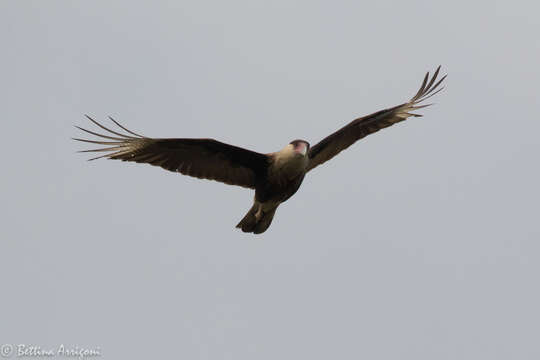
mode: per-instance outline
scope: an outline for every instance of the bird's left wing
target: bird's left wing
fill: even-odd
[[[360,139],[368,135],[399,122],[406,120],[409,116],[419,117],[423,115],[411,113],[411,112],[430,105],[417,105],[444,89],[438,88],[441,83],[446,77],[446,75],[436,82],[440,67],[440,65],[436,70],[431,79],[429,79],[429,71],[425,76],[422,85],[414,97],[408,102],[391,108],[385,109],[364,117],[358,118],[334,133],[330,135],[311,148],[308,153],[309,157],[308,171],[336,156],[337,154],[350,146]]]
[[[81,130],[104,139],[102,140],[91,140],[75,138],[75,140],[107,146],[103,148],[80,151],[83,152],[105,152],[107,153],[89,160],[94,160],[103,157],[149,164],[162,167],[167,170],[199,178],[214,180],[228,184],[251,188],[255,188],[257,177],[265,171],[268,161],[267,155],[255,152],[211,139],[150,138],[139,135],[127,129],[111,118],[114,123],[127,133],[125,134],[111,130],[87,116],[89,120],[109,133],[105,135],[78,127]]]

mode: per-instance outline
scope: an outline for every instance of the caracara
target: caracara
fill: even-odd
[[[407,102],[357,119],[325,138],[313,147],[305,140],[293,140],[281,150],[273,153],[263,154],[220,142],[212,139],[178,138],[150,138],[134,133],[111,118],[109,119],[121,129],[115,131],[106,127],[87,116],[90,121],[108,133],[105,135],[78,127],[82,131],[99,137],[105,140],[73,139],[84,142],[105,145],[105,147],[81,152],[107,152],[90,160],[106,157],[108,158],[151,164],[175,172],[203,179],[208,179],[255,190],[254,202],[251,208],[236,227],[245,232],[260,234],[268,229],[279,205],[288,199],[297,192],[305,176],[310,170],[327,161],[363,137],[411,117],[423,116],[412,112],[432,104],[418,105],[425,100],[442,90],[439,86],[446,76],[437,81],[440,65],[431,78],[426,73],[419,91]]]

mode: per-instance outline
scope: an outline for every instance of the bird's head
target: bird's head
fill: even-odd
[[[292,149],[295,154],[300,154],[298,155],[306,156],[309,150],[310,146],[310,145],[307,141],[301,140],[294,140],[289,143],[289,146],[292,146]]]
[[[309,161],[308,155],[310,144],[303,140],[294,140],[289,143],[281,150],[277,152],[272,154],[275,168],[282,169],[290,169],[285,171],[291,171],[295,174],[299,171],[303,171],[307,165]]]

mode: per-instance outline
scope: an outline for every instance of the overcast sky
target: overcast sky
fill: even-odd
[[[540,7],[533,1],[388,1],[368,2],[266,1],[47,1],[1,1],[0,112],[2,119],[2,243],[0,247],[0,342],[56,349],[60,344],[100,350],[105,359],[504,359],[540,359],[540,305],[539,156]],[[92,128],[83,113],[104,121],[109,114],[131,129],[151,137],[210,137],[261,152],[273,152],[297,137],[313,144],[355,118],[406,101],[416,92],[426,71],[432,71],[440,64],[448,75],[447,88],[433,99],[437,105],[421,110],[425,117],[411,119],[366,138],[309,174],[297,194],[279,208],[272,225],[263,235],[244,234],[234,227],[252,205],[252,191],[182,176],[152,166],[103,160],[87,163],[88,155],[75,153],[87,147],[70,139],[82,135],[73,125]]]

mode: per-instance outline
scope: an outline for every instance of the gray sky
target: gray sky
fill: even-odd
[[[227,1],[223,2],[173,1],[150,2],[116,1],[1,1],[0,8],[2,55],[0,59],[3,170],[1,179],[3,218],[0,258],[1,303],[0,342],[54,348],[61,344],[101,349],[104,359],[180,358],[185,359],[539,359],[540,248],[538,227],[540,130],[538,103],[540,48],[538,4],[532,1],[410,1],[402,2]],[[110,114],[136,132],[155,137],[211,137],[261,152],[275,151],[297,137],[315,143],[354,118],[405,101],[415,93],[425,72],[441,64],[448,74],[447,89],[435,97],[437,105],[421,111],[425,115],[371,135],[308,175],[297,195],[280,207],[268,232],[256,237],[233,228],[251,206],[252,191],[185,177],[150,166],[109,161],[86,162],[87,156],[74,153],[86,147],[69,139],[81,135],[72,125],[90,126],[84,112],[103,120]]]

